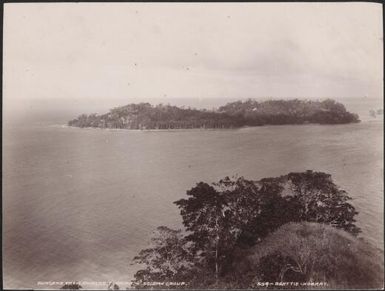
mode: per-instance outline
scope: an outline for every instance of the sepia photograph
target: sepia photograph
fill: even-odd
[[[41,2],[3,3],[2,170],[2,285],[4,290],[158,290],[221,289],[275,290],[384,289],[384,111],[383,5],[370,2]]]

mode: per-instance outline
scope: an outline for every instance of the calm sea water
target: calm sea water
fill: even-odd
[[[327,126],[315,125],[291,126],[269,126],[231,130],[143,131],[109,130],[68,128],[54,122],[31,122],[23,125],[5,122],[3,136],[3,240],[4,288],[43,288],[35,284],[39,281],[130,281],[137,267],[130,265],[132,258],[146,245],[153,230],[160,225],[182,227],[178,210],[172,202],[183,197],[186,191],[200,181],[213,182],[226,176],[238,175],[250,179],[279,176],[290,172],[310,169],[331,173],[336,183],[354,198],[352,202],[359,212],[358,224],[363,230],[362,237],[383,250],[383,119],[369,117],[368,109],[374,106],[361,101],[349,102],[348,109],[360,113],[363,122],[355,124]],[[61,288],[57,285],[50,288]]]

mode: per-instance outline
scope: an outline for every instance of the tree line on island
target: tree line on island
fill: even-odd
[[[165,226],[159,226],[154,233],[149,247],[140,251],[133,261],[142,267],[136,272],[132,287],[139,289],[229,289],[308,288],[312,286],[316,288],[383,288],[383,259],[380,251],[369,244],[359,237],[361,230],[356,224],[355,217],[358,213],[350,202],[351,198],[333,182],[331,175],[321,172],[307,171],[256,181],[248,180],[242,177],[226,178],[211,184],[201,182],[187,192],[187,197],[174,202],[180,210],[183,222],[184,229],[175,230]],[[323,285],[305,285],[320,281]],[[292,282],[294,285],[284,285],[283,282]]]
[[[330,124],[339,124],[359,122],[359,115],[348,112],[343,104],[337,102],[331,99],[327,99],[323,101],[315,101],[294,99],[292,100],[271,100],[260,102],[250,99],[246,101],[240,101],[229,103],[215,110],[197,109],[187,108],[161,104],[154,106],[148,103],[131,104],[111,109],[108,113],[100,115],[95,113],[89,115],[83,114],[76,118],[68,122],[68,126],[83,127],[109,128],[126,129],[178,129],[201,128],[237,128],[245,126],[279,125],[288,124],[302,124],[307,123]]]

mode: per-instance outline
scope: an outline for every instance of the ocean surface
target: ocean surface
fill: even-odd
[[[130,281],[138,267],[131,265],[134,256],[148,244],[152,232],[157,226],[164,225],[177,228],[181,228],[181,220],[178,209],[172,202],[185,196],[186,191],[200,181],[214,182],[226,176],[243,176],[248,179],[258,179],[277,176],[297,171],[314,170],[330,173],[337,185],[346,190],[353,199],[352,203],[359,212],[357,223],[362,229],[361,237],[383,250],[383,196],[384,192],[383,169],[383,116],[375,118],[369,115],[369,110],[384,108],[381,100],[354,99],[344,103],[348,109],[359,114],[362,122],[357,124],[337,125],[312,125],[268,126],[230,130],[200,130],[144,131],[88,129],[71,128],[63,125],[74,113],[44,115],[41,111],[36,118],[32,109],[15,122],[11,111],[4,114],[3,131],[3,271],[5,288],[58,288],[62,286],[39,286],[36,282],[59,281]]]

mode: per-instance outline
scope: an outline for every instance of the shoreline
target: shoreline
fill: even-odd
[[[90,127],[83,127],[71,126],[67,124],[54,125],[63,128],[81,129],[92,130],[120,131],[137,132],[172,132],[195,131],[225,131],[244,130],[256,128],[261,128],[283,126],[289,126],[291,127],[296,126],[300,127],[307,126],[325,126],[329,127],[334,126],[343,126],[355,124],[371,123],[376,122],[382,122],[382,120],[367,120],[357,122],[346,123],[326,124],[314,123],[292,124],[269,124],[257,126],[246,126],[230,128],[186,128],[164,129],[140,129],[118,128],[112,128]]]

